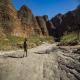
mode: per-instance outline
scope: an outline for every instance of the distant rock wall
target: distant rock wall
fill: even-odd
[[[59,14],[54,17],[50,20],[49,20],[47,15],[41,16],[34,16],[32,12],[27,6],[23,5],[18,12],[17,10],[16,10],[11,1],[12,0],[2,0],[0,3],[0,26],[3,30],[3,33],[6,34],[17,36],[26,37],[30,37],[32,35],[47,36],[54,36],[56,40],[58,38],[59,38],[64,35],[65,32],[71,32],[73,31],[80,32],[80,7],[77,8],[73,11],[71,11],[63,15],[64,14]]]
[[[46,22],[42,16],[36,16],[37,21],[41,30],[43,35],[46,36],[48,35],[48,32]]]
[[[32,13],[32,12],[27,6],[23,5],[18,12],[17,10],[16,10],[11,2],[11,0],[6,0],[8,1],[4,0],[3,0],[0,5],[0,25],[3,29],[3,33],[7,34],[11,35],[9,34],[16,36],[28,37],[32,35],[43,35],[47,36],[48,35],[47,30],[46,23],[43,18],[42,20],[43,21],[39,23],[42,23],[43,26],[41,26],[46,29],[44,29],[44,34],[41,33],[43,33],[41,29],[41,27],[39,24],[38,23],[37,19],[36,18]]]
[[[7,0],[3,0],[3,4],[0,4],[0,24],[4,31],[2,31],[6,34],[7,34],[11,35],[9,34],[17,36],[22,36],[23,34],[23,33],[20,21],[17,16],[17,12],[14,7],[14,5],[13,7],[10,1],[10,0],[5,1]]]
[[[63,15],[61,14],[59,14],[51,19],[50,21],[52,22],[56,29],[55,30],[55,35],[54,33],[55,37],[57,37],[58,38],[62,36],[63,34],[64,36],[65,31],[67,33],[75,31],[73,32],[80,32],[80,7],[76,8],[75,10],[71,11],[70,11],[67,13]]]
[[[48,32],[50,36],[54,36],[55,32],[54,34],[55,30],[55,27],[51,21],[47,21],[46,25],[47,25]]]

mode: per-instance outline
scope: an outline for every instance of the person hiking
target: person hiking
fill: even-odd
[[[27,51],[28,47],[27,42],[27,38],[25,38],[23,46],[24,48],[24,53],[23,57],[26,56],[27,58]],[[26,55],[25,56],[25,54],[26,54]]]

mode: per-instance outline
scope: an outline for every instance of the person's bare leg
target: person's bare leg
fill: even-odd
[[[27,49],[26,51],[26,58],[27,56]]]
[[[23,56],[24,58],[25,56],[25,50]]]
[[[26,53],[26,51],[24,49],[23,57],[25,57]]]

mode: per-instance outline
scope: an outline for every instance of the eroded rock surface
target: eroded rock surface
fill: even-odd
[[[36,16],[37,21],[41,30],[43,35],[46,36],[48,35],[48,32],[46,23],[45,19],[41,16]]]
[[[76,48],[72,48],[68,47],[64,48],[62,47],[58,47],[54,45],[46,44],[42,44],[44,45],[28,50],[28,57],[20,58],[21,57],[17,58],[14,58],[10,56],[3,56],[6,54],[3,54],[0,58],[0,80],[19,80],[17,79],[22,80],[80,80],[80,49],[77,50]],[[24,54],[23,51],[15,51],[16,54],[12,55],[13,56],[17,55],[18,53],[20,55]],[[7,54],[8,55],[12,54],[11,53]]]
[[[41,23],[41,26],[38,24],[37,18],[36,20],[36,18],[33,14],[32,12],[27,6],[23,5],[19,10],[18,12],[13,5],[11,0],[1,0],[0,3],[0,25],[3,30],[2,34],[3,32],[6,36],[6,34],[22,37],[29,37],[33,35],[42,35],[43,36],[42,32],[43,33],[44,30],[44,34],[47,36],[48,35],[47,30],[46,24],[46,20],[48,20],[47,16],[42,17],[42,20],[40,20],[41,22],[39,22],[40,23]],[[41,27],[42,26],[42,29]]]
[[[22,28],[21,23],[17,16],[17,12],[12,3],[11,4],[11,0],[1,0],[0,3],[0,26],[2,27],[4,35],[5,34],[9,34],[17,36],[22,36],[23,35],[23,31]]]
[[[67,35],[69,32],[74,32],[72,31],[76,32],[80,32],[80,23],[79,25],[80,17],[80,7],[77,7],[75,10],[67,12],[66,14],[59,14],[52,18],[51,21],[55,27],[56,27],[55,32],[54,34],[56,38],[58,38],[62,36],[63,34],[64,36],[65,31]]]

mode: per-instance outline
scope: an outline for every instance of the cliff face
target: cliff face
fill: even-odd
[[[11,2],[11,0],[6,0],[8,1],[4,0],[0,2],[0,26],[3,30],[3,33],[6,34],[17,36],[25,37],[29,37],[29,36],[37,34],[38,35],[46,35],[47,36],[48,35],[46,25],[46,21],[45,23],[44,19],[41,20],[43,21],[39,23],[41,23],[43,28],[46,28],[44,29],[45,33],[46,34],[42,34],[41,26],[39,25],[37,19],[36,18],[32,13],[30,9],[26,6],[22,6],[19,11],[16,10]]]
[[[50,21],[48,21],[46,22],[48,33],[50,36],[54,36],[55,32],[55,28],[56,29],[52,22]]]
[[[42,31],[41,33],[41,29],[40,29],[36,19],[32,13],[32,11],[26,6],[22,6],[20,10],[18,12],[18,16],[21,21],[22,25],[23,29],[24,27],[25,33],[26,34],[29,36],[36,33],[36,34],[41,35]]]
[[[79,26],[80,28],[80,8],[77,8],[73,11],[71,11],[65,14],[62,22],[61,25],[66,27],[65,30],[69,32],[73,31],[77,31],[79,28],[80,30]]]
[[[54,36],[56,40],[58,38],[59,38],[66,32],[79,31],[80,29],[80,7],[79,7],[73,11],[71,11],[63,15],[64,14],[59,14],[54,17],[50,20],[49,20],[47,15],[41,16],[34,16],[31,10],[26,6],[25,5],[21,7],[19,11],[16,10],[11,2],[11,0],[1,0],[0,3],[0,26],[3,31],[1,31],[5,34],[7,34],[17,36],[28,37],[32,35],[37,35],[35,34],[40,35],[47,36],[51,35],[49,36]]]
[[[42,35],[42,32],[40,27],[37,21],[36,17],[33,16],[33,25],[35,34]]]
[[[37,21],[40,28],[43,35],[46,36],[48,35],[47,25],[46,24],[46,20],[42,17],[44,16],[36,16]]]
[[[69,33],[67,32],[74,32],[72,31],[79,32],[80,30],[80,7],[79,7],[77,8],[73,11],[69,11],[69,12],[63,15],[62,14],[58,14],[58,15],[51,19],[51,21],[55,27],[56,29],[55,30],[54,37],[59,38],[63,35],[64,35],[65,32]]]
[[[3,0],[0,5],[0,20],[1,26],[3,29],[5,34],[9,34],[17,36],[22,36],[23,34],[21,25],[20,21],[17,16],[17,12],[14,7],[11,3],[11,1],[9,0],[5,1],[7,0]]]
[[[25,35],[29,36],[33,34],[34,34],[33,25],[33,16],[31,10],[27,7],[26,6],[22,6],[20,10],[18,12],[18,18],[20,19],[24,33]]]
[[[61,14],[59,14],[57,15],[51,19],[51,21],[57,29],[58,26],[59,28],[59,26],[61,23],[63,19],[63,15]]]

